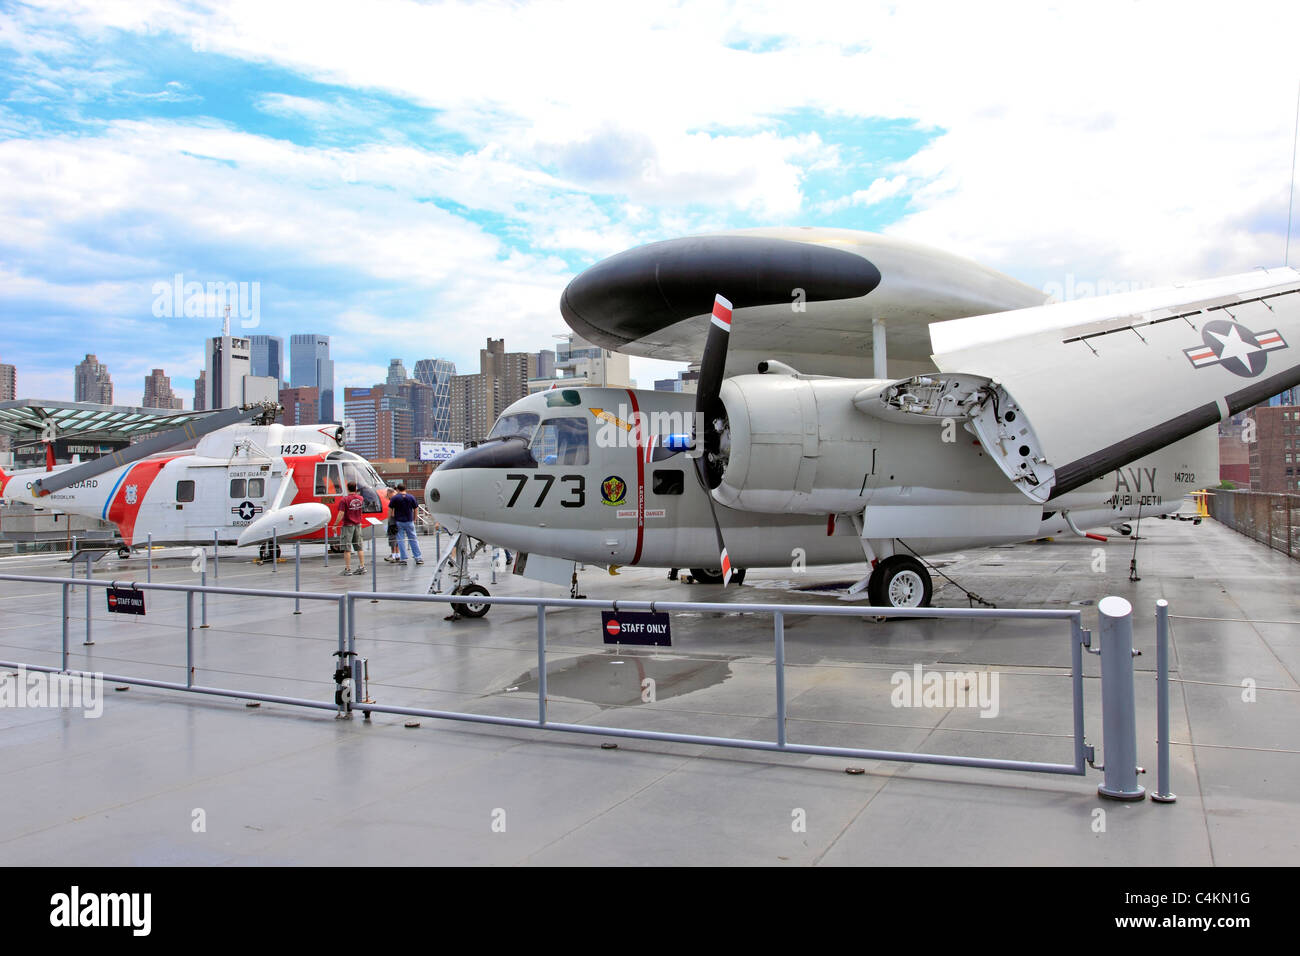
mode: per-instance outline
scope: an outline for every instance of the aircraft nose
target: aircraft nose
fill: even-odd
[[[460,524],[463,492],[463,471],[454,469],[446,470],[439,468],[433,472],[426,486],[425,496],[427,509],[443,527],[452,530],[457,530]]]

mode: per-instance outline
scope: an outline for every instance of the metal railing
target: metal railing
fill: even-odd
[[[1216,489],[1208,496],[1208,507],[1211,517],[1238,532],[1294,558],[1300,557],[1300,495],[1221,489]]]
[[[570,733],[814,755],[1076,775],[1084,774],[1092,752],[1085,740],[1082,653],[1090,645],[1090,634],[1083,629],[1081,610],[926,608],[888,610],[891,618],[1054,621],[1062,623],[1069,648],[1072,695],[1072,762],[1060,763],[807,744],[789,740],[786,690],[785,615],[855,618],[871,617],[875,608],[843,605],[735,604],[520,597],[474,596],[473,603],[536,608],[537,719],[356,701],[353,696],[362,676],[357,647],[357,601],[446,605],[466,602],[461,596],[378,592],[327,593],[197,585],[0,574],[0,580],[61,587],[62,597],[62,639],[59,667],[0,661],[1,666],[90,677],[93,673],[69,670],[71,590],[78,586],[87,588],[86,643],[91,639],[90,589],[122,587],[185,594],[185,683],[104,673],[101,678],[118,683],[333,710],[341,717],[350,717],[354,710],[478,723]],[[547,611],[566,608],[599,610],[771,615],[776,713],[771,740],[656,731],[552,721],[548,715],[547,664]],[[194,666],[195,595],[205,601],[208,594],[285,599],[333,602],[338,608],[337,650],[332,653],[335,690],[333,702],[197,684]],[[1130,660],[1127,712],[1132,721],[1132,680]]]
[[[377,592],[328,593],[198,585],[0,574],[0,581],[61,587],[61,644],[59,667],[0,661],[0,666],[107,680],[117,683],[336,711],[336,717],[350,718],[355,710],[373,712],[590,735],[826,756],[1061,774],[1082,775],[1093,765],[1094,749],[1085,741],[1082,654],[1086,650],[1102,658],[1103,730],[1108,759],[1100,795],[1117,799],[1141,799],[1144,790],[1137,783],[1131,606],[1121,598],[1107,598],[1099,604],[1100,647],[1092,648],[1091,633],[1083,628],[1081,610],[936,608],[888,609],[890,618],[993,620],[1047,620],[1067,623],[1070,661],[1073,761],[1060,763],[805,744],[789,740],[786,686],[785,615],[869,618],[881,609],[855,606],[769,604],[739,604],[474,596],[473,603],[536,608],[537,719],[429,708],[394,706],[355,697],[355,688],[365,686],[365,668],[357,649],[356,601],[454,604],[466,602],[464,596]],[[663,732],[549,720],[547,610],[568,608],[599,610],[771,615],[776,709],[772,740]],[[330,701],[210,686],[195,682],[195,595],[206,604],[208,594],[295,600],[295,614],[302,600],[334,603],[337,609],[337,648],[333,653],[334,700]],[[91,590],[123,587],[185,594],[185,682],[70,669],[71,591],[78,586],[86,588],[85,645],[93,644]],[[1160,601],[1157,608],[1158,787],[1152,798],[1170,803],[1168,746],[1168,602]]]

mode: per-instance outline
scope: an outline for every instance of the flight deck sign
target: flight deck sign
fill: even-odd
[[[667,613],[621,611],[617,612],[602,612],[602,623],[605,644],[622,644],[656,646],[671,646],[671,639],[669,617]]]
[[[107,589],[107,608],[109,612],[142,615],[146,614],[144,594],[143,589],[111,587]]]

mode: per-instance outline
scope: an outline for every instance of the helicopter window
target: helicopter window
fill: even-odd
[[[684,473],[680,470],[665,469],[654,472],[653,477],[652,492],[657,495],[680,495],[684,493]]]
[[[315,477],[315,495],[320,496],[334,496],[344,493],[338,465],[330,463],[317,463]]]
[[[193,502],[195,499],[195,482],[192,480],[182,480],[177,482],[176,490],[177,502]]]
[[[588,427],[586,419],[569,417],[548,420],[540,425],[534,436],[530,448],[533,457],[540,465],[561,465],[580,466],[589,464]]]
[[[367,463],[346,461],[342,464],[343,485],[344,489],[350,484],[355,484],[357,492],[363,497],[365,515],[381,513],[383,509],[377,489],[383,487],[383,482]]]
[[[231,479],[230,484],[230,497],[233,499],[241,499],[245,497],[245,493],[246,483],[245,479]]]
[[[259,498],[265,495],[265,484],[264,479],[257,478],[255,479],[249,479],[247,483],[247,497],[252,498]]]
[[[490,431],[488,439],[518,436],[530,441],[533,436],[533,431],[539,422],[539,416],[533,413],[520,412],[501,416]]]

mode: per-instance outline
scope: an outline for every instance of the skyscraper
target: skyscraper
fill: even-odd
[[[0,363],[0,401],[10,401],[16,399],[16,367],[13,365]]]
[[[395,358],[390,360],[390,364],[388,370],[386,384],[390,386],[400,386],[405,384],[408,378],[405,368],[400,358]]]
[[[298,425],[317,424],[317,417],[319,406],[319,394],[316,388],[304,387],[302,388],[282,388],[279,393],[279,401],[284,411],[280,422],[285,425]]]
[[[144,395],[141,403],[143,407],[166,409],[180,409],[184,407],[183,399],[174,395],[169,378],[162,369],[155,369],[144,379]]]
[[[328,336],[312,334],[293,334],[290,343],[290,387],[314,387],[319,390],[320,400],[318,421],[322,423],[336,423],[334,400],[334,364],[330,357]]]
[[[504,340],[488,338],[486,348],[480,350],[480,372],[474,375],[458,375],[451,378],[450,401],[451,440],[465,442],[482,440],[503,409],[518,399],[527,396],[530,379],[536,377],[538,358],[536,353],[507,353],[504,348]]]
[[[0,363],[0,402],[9,401],[16,399],[16,366]],[[7,436],[0,434],[0,451],[9,451],[9,440]]]
[[[99,362],[95,355],[88,353],[83,361],[75,367],[75,378],[74,401],[85,402],[107,405],[113,405],[113,385],[107,367]]]
[[[194,402],[193,409],[196,411],[207,409],[206,398],[206,371],[201,369],[195,381],[194,392]]]
[[[404,459],[412,457],[412,414],[404,397],[390,393],[386,385],[381,384],[370,388],[344,388],[345,416],[351,423],[351,432],[347,440],[349,449],[369,459]]]
[[[205,407],[212,410],[233,407],[243,404],[242,381],[251,371],[248,339],[224,334],[207,340],[206,361],[206,384]]]
[[[284,341],[282,337],[266,335],[249,335],[250,348],[251,374],[260,377],[272,377],[276,379],[278,388],[283,382],[286,376]]]
[[[432,441],[451,441],[451,380],[456,374],[455,364],[446,359],[423,359],[416,362],[414,376],[415,380],[431,386],[433,390],[432,399]]]

